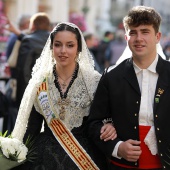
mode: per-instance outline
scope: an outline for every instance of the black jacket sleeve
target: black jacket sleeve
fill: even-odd
[[[100,139],[100,132],[101,128],[103,125],[102,121],[112,116],[110,115],[109,102],[109,98],[107,86],[106,87],[107,81],[107,76],[103,75],[100,81],[94,98],[93,102],[91,106],[90,113],[88,121],[88,132],[89,136],[94,142],[101,150],[101,151],[109,157],[111,156],[114,148],[117,142],[120,141],[117,137],[115,140],[110,140],[106,142]]]
[[[26,133],[24,137],[24,140],[25,142],[28,137],[29,136],[33,138],[34,138],[40,133],[42,126],[43,120],[43,116],[36,111],[34,106],[33,108],[30,115],[28,122]]]

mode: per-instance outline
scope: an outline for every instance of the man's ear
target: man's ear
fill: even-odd
[[[157,43],[160,41],[162,35],[161,32],[158,32],[156,35]]]

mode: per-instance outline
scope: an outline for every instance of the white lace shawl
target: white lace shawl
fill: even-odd
[[[21,142],[23,139],[24,135],[26,131],[27,123],[36,97],[36,93],[39,86],[41,84],[45,77],[51,73],[54,63],[52,59],[52,52],[50,46],[51,42],[50,35],[43,50],[40,57],[36,60],[36,63],[33,68],[32,77],[30,80],[26,89],[23,96],[16,121],[14,129],[12,133],[12,137],[19,139]],[[93,85],[91,88],[91,84],[94,80],[93,77],[92,79],[87,78],[91,75],[95,75],[93,74],[94,70],[94,62],[93,58],[90,53],[85,42],[83,35],[79,28],[74,24],[66,22],[62,22],[62,23],[57,24],[56,28],[55,26],[52,32],[58,29],[59,26],[64,23],[74,28],[77,28],[81,36],[82,46],[82,51],[79,53],[78,60],[79,65],[82,71],[82,74],[86,84],[88,90],[92,98],[92,92],[94,89],[92,91]]]
[[[65,118],[63,122],[69,130],[71,130],[75,127],[78,127],[82,125],[83,119],[84,116],[88,116],[91,103],[92,98],[93,100],[94,93],[96,90],[100,76],[97,72],[90,73],[87,71],[83,70],[82,71],[80,67],[78,74],[78,76],[74,81],[71,87],[68,92],[67,97],[70,101],[70,104],[65,106],[66,113]],[[47,78],[49,94],[53,107],[56,112],[55,111],[56,117],[58,117],[59,111],[61,108],[57,103],[58,99],[60,99],[60,94],[54,83],[54,75],[50,74]],[[35,107],[38,112],[42,114],[40,109],[39,108],[39,103],[35,101]],[[86,75],[87,79],[86,78],[86,82],[90,82],[88,84],[88,91],[85,83],[83,75]]]

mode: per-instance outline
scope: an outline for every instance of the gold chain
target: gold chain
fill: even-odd
[[[62,89],[65,89],[67,85],[66,81],[72,77],[72,75],[65,80],[63,79],[58,75],[58,77],[64,82],[61,83]]]

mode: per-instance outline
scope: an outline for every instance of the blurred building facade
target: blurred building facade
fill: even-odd
[[[161,15],[163,19],[162,26],[161,25],[162,32],[166,34],[170,28],[170,9],[169,11],[170,4],[170,0],[157,0],[155,4],[155,0],[97,0],[41,0],[2,0],[5,5],[5,12],[14,23],[17,23],[18,18],[23,14],[33,14],[37,12],[45,12],[49,15],[52,22],[55,23],[62,21],[69,21],[70,15],[74,13],[78,15],[83,15],[86,22],[87,28],[85,28],[92,32],[100,34],[107,30],[111,30],[115,31],[116,28],[122,28],[122,19],[127,13],[132,6],[139,5],[153,6]]]
[[[113,25],[120,27],[122,27],[122,19],[127,13],[130,8],[137,5],[141,5],[150,6],[156,9],[160,14],[162,18],[161,31],[164,35],[165,35],[169,34],[170,26],[170,11],[169,9],[170,5],[170,1],[168,0],[132,0],[112,0],[112,4],[111,11],[110,16],[111,14],[111,21]]]

